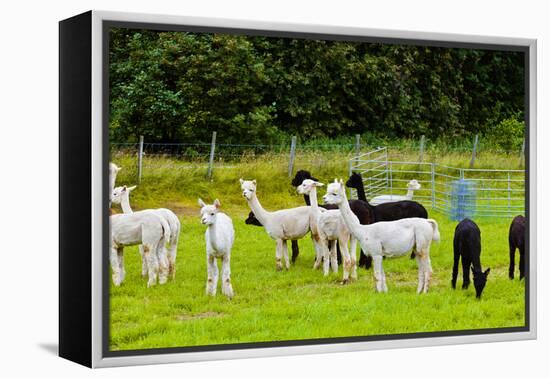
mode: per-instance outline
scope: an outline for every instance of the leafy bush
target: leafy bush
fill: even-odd
[[[508,151],[517,150],[521,147],[525,136],[525,122],[518,116],[514,117],[506,118],[494,126],[486,137],[490,139],[501,148]]]

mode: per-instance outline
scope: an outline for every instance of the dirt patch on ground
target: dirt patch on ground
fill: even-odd
[[[209,311],[205,312],[196,314],[190,314],[178,315],[176,319],[180,321],[184,321],[209,318],[217,317],[221,317],[225,314],[217,312]]]

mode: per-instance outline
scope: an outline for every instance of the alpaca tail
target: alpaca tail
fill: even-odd
[[[433,235],[432,240],[438,242],[440,241],[440,235],[437,222],[433,219],[427,219],[427,220],[431,225],[433,229]]]
[[[161,223],[163,230],[163,240],[164,238],[163,244],[165,245],[171,241],[171,231],[170,226],[166,219],[162,216],[158,216],[159,219]]]

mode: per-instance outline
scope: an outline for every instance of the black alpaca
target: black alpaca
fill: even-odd
[[[520,258],[519,262],[520,280],[524,278],[525,274],[525,217],[521,215],[517,215],[513,220],[510,226],[509,233],[509,249],[510,255],[509,276],[510,280],[514,278],[515,250],[519,248],[519,256]]]
[[[356,189],[358,198],[366,203],[370,210],[373,219],[372,223],[382,221],[392,221],[406,218],[417,217],[427,219],[428,215],[427,210],[420,204],[414,201],[410,201],[408,200],[385,203],[375,206],[369,205],[365,192],[362,177],[359,173],[353,172],[347,181],[345,186]],[[368,270],[372,264],[372,258],[369,256],[361,255],[359,262],[359,266],[364,266]],[[411,259],[414,259],[414,251],[411,254]]]
[[[466,217],[456,226],[455,231],[453,244],[454,250],[454,259],[452,275],[452,287],[456,289],[456,284],[458,272],[459,259],[462,258],[463,278],[463,283],[462,288],[467,289],[470,283],[470,266],[472,271],[476,297],[480,298],[486,283],[490,268],[483,273],[480,260],[481,246],[481,239],[480,230],[476,223]]]
[[[263,226],[256,217],[255,218],[253,211],[249,212],[248,217],[245,221],[246,224],[251,225],[262,227],[264,227]],[[291,259],[292,263],[294,263],[299,253],[298,241],[296,240],[291,240],[292,251],[292,255]]]

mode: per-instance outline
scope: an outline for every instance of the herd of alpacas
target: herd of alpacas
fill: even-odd
[[[322,205],[318,203],[317,190],[326,186],[308,172],[301,169],[290,183],[304,196],[305,205],[289,209],[270,211],[263,208],[258,198],[256,180],[239,180],[242,193],[251,211],[244,223],[262,227],[276,243],[276,270],[289,269],[299,254],[298,240],[310,234],[315,252],[314,269],[322,268],[324,275],[338,271],[339,262],[343,265],[342,285],[357,279],[357,267],[373,268],[376,291],[388,292],[383,265],[383,258],[404,256],[411,252],[411,259],[416,259],[418,267],[418,279],[417,294],[428,292],[432,273],[430,245],[441,240],[437,222],[428,218],[427,210],[420,204],[412,200],[414,190],[421,188],[417,180],[410,180],[406,196],[379,196],[368,202],[364,189],[362,177],[354,172],[346,183],[337,179],[327,185]],[[111,238],[110,261],[114,286],[119,286],[125,278],[124,261],[124,247],[138,244],[142,262],[142,276],[148,278],[148,287],[175,279],[177,246],[181,228],[180,220],[171,210],[163,208],[133,212],[130,205],[130,194],[135,187],[115,187],[116,177],[121,168],[110,162],[110,204],[121,205],[122,214],[110,214]],[[229,298],[235,296],[231,282],[230,260],[235,234],[231,218],[220,210],[222,205],[217,198],[211,205],[198,198],[201,223],[206,226],[205,236],[207,269],[206,294],[216,295],[219,272],[216,259],[222,260],[222,293]],[[482,270],[480,258],[481,250],[481,232],[476,223],[466,217],[456,226],[453,243],[454,257],[451,285],[455,289],[460,259],[463,267],[463,290],[469,287],[471,269],[477,298],[481,297],[490,269]],[[514,279],[515,249],[519,250],[519,265],[520,279],[525,277],[525,218],[519,214],[512,221],[509,232],[510,263],[509,278]],[[347,200],[346,187],[356,189],[358,200]],[[290,260],[286,243],[290,240],[292,244],[292,257]],[[357,243],[361,249],[359,263],[356,260]]]

